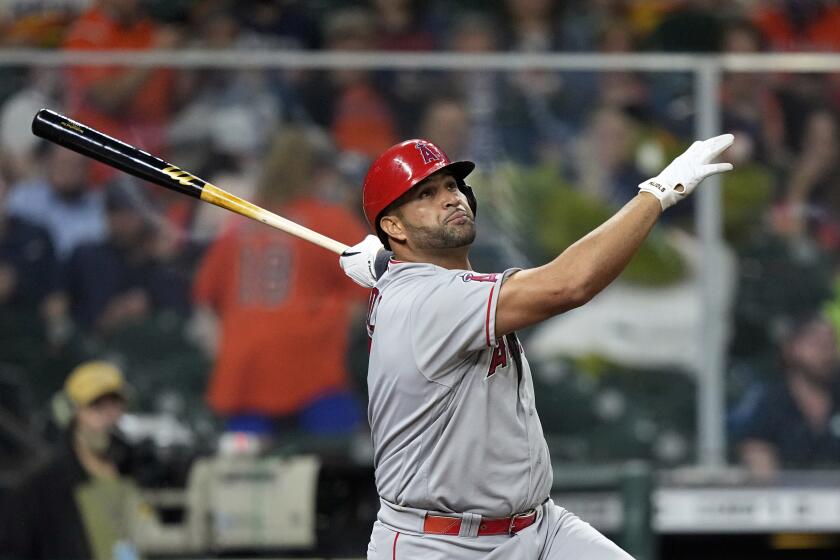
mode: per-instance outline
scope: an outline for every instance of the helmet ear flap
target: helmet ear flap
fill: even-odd
[[[381,228],[377,222],[376,229],[376,233],[378,238],[383,245],[386,250],[391,250],[388,237]]]
[[[463,179],[459,179],[457,183],[460,191],[464,194],[467,199],[469,206],[472,211],[474,218],[477,214],[477,200],[474,193],[473,189],[465,183]]]

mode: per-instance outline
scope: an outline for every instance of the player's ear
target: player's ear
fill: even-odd
[[[401,242],[406,241],[405,229],[399,217],[395,214],[389,214],[382,217],[379,223],[380,227],[385,234],[391,238]]]

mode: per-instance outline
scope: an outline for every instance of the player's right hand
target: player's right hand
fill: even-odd
[[[373,288],[384,267],[378,265],[382,263],[386,263],[391,253],[385,249],[379,239],[373,235],[368,235],[363,241],[347,249],[339,258],[339,263],[345,274],[362,287]]]
[[[694,188],[706,177],[714,174],[732,170],[733,166],[729,163],[710,163],[733,144],[734,138],[733,134],[724,134],[704,141],[696,141],[682,154],[673,160],[658,176],[644,182],[639,185],[640,192],[649,192],[659,199],[663,211],[692,193]]]

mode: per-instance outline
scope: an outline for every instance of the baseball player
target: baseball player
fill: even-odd
[[[542,267],[485,274],[472,272],[467,254],[475,236],[476,197],[464,181],[475,165],[468,161],[450,161],[442,150],[427,140],[408,140],[390,148],[373,163],[363,185],[364,212],[375,233],[343,254],[339,264],[354,281],[372,288],[366,328],[371,339],[369,373],[369,420],[372,430],[376,482],[381,504],[368,547],[367,560],[422,559],[524,559],[612,560],[631,557],[577,516],[551,502],[552,472],[549,452],[535,407],[532,374],[516,331],[586,303],[616,278],[641,245],[663,211],[689,195],[704,177],[732,169],[732,164],[711,162],[733,143],[732,134],[696,142],[657,176],[639,185],[639,193],[606,222]],[[393,252],[381,277],[375,272],[383,247]]]

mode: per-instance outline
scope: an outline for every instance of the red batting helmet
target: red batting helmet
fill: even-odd
[[[401,196],[427,177],[442,170],[449,172],[456,180],[460,189],[467,197],[470,207],[475,215],[477,205],[472,189],[464,183],[464,179],[475,167],[474,163],[469,161],[460,161],[452,162],[440,148],[431,142],[423,139],[411,139],[392,146],[379,156],[371,166],[364,180],[363,193],[363,206],[366,217],[371,227],[387,247],[387,237],[381,232],[378,222],[383,211]]]

